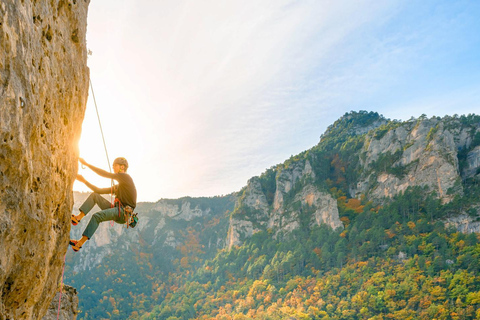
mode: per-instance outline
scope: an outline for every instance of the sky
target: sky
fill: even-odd
[[[347,112],[360,110],[375,111],[391,119],[405,120],[425,114],[429,117],[480,112],[480,1],[355,1],[207,0],[203,1],[183,0],[102,0],[90,2],[87,29],[88,64],[92,83],[80,140],[80,156],[90,163],[107,170],[116,157],[126,157],[130,166],[128,172],[135,181],[139,201],[157,201],[163,198],[171,198],[225,195],[240,190],[250,178],[317,144],[321,135],[329,125]],[[98,187],[110,187],[110,181],[79,167],[79,173]],[[97,105],[108,153],[107,161],[93,97]],[[73,190],[88,191],[86,187],[77,181]]]

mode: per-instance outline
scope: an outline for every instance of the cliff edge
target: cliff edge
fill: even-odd
[[[87,67],[86,31],[88,0],[32,1],[0,0],[0,236],[0,319],[39,319],[44,315],[58,287],[68,243],[70,227],[70,215],[73,203],[72,186],[77,171],[78,143],[88,94],[89,71]]]

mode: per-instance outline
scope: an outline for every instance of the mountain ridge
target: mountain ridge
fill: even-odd
[[[423,115],[418,119],[411,119],[407,121],[389,120],[375,112],[360,111],[347,113],[328,127],[316,146],[288,160],[283,165],[278,165],[261,175],[258,179],[271,180],[268,176],[275,175],[276,184],[269,192],[274,195],[269,213],[265,203],[266,193],[261,181],[257,183],[255,178],[250,179],[244,192],[250,194],[243,206],[239,205],[233,213],[229,233],[229,246],[241,244],[241,238],[249,237],[258,230],[253,227],[252,220],[272,219],[289,211],[298,216],[298,211],[291,208],[284,208],[277,214],[283,203],[283,197],[288,196],[292,189],[324,190],[324,197],[336,192],[330,190],[334,184],[341,185],[344,194],[354,198],[359,198],[363,195],[377,203],[382,203],[409,188],[418,186],[426,187],[444,203],[452,201],[456,194],[463,195],[462,180],[474,177],[478,168],[478,151],[480,147],[480,134],[479,117],[474,115],[438,118],[434,117],[428,119]],[[302,209],[313,194],[305,194],[294,200]],[[457,156],[459,150],[466,154],[467,163],[461,173],[460,160]],[[325,216],[337,217],[336,208],[331,208]],[[290,225],[295,224],[294,228],[300,226],[298,217],[290,221]],[[307,168],[308,177],[302,177],[301,165]],[[334,217],[330,224],[334,228],[340,227]],[[309,163],[319,164],[313,166]],[[263,203],[263,208],[258,207]],[[252,198],[252,194],[258,195]]]

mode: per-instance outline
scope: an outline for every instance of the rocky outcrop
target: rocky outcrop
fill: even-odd
[[[262,229],[255,228],[253,222],[251,221],[241,219],[232,217],[229,224],[229,228],[227,238],[227,246],[230,250],[234,246],[241,245],[245,239],[251,237],[255,233]]]
[[[247,185],[244,189],[243,194],[237,204],[242,206],[242,210],[236,209],[236,213],[230,218],[229,228],[227,238],[227,244],[228,248],[242,243],[244,239],[250,237],[255,233],[261,230],[260,226],[265,227],[268,222],[269,214],[269,205],[266,197],[262,189],[261,183],[259,177],[254,177],[248,180]],[[237,213],[244,210],[249,213],[243,214],[239,214]]]
[[[187,201],[183,202],[180,206],[177,204],[170,204],[164,201],[158,201],[153,209],[154,210],[162,213],[166,216],[171,218],[183,220],[190,221],[196,217],[200,217],[210,213],[210,209],[202,210],[197,206],[193,208],[191,207],[191,203]]]
[[[286,170],[282,170],[278,175],[276,179],[276,189],[274,201],[273,206],[273,211],[281,211],[283,206],[283,198],[285,194],[289,193],[298,181],[302,178],[307,178],[314,179],[315,175],[312,169],[310,162],[307,160],[303,162],[294,163],[290,169]]]
[[[356,112],[347,113],[339,119],[333,124],[329,126],[325,132],[321,136],[321,140],[325,137],[331,135],[338,135],[338,128],[346,129],[346,133],[349,135],[362,135],[367,133],[370,131],[380,127],[389,123],[389,120],[375,112],[360,111]],[[360,117],[365,117],[363,116],[368,116],[368,121],[363,121],[357,122],[356,120]]]
[[[70,225],[69,221],[73,200],[71,190],[77,169],[78,143],[88,92],[88,76],[86,43],[85,39],[88,1],[37,1],[3,0],[0,4],[0,242],[0,319],[39,319],[45,314],[58,285],[67,248]]]
[[[314,211],[310,226],[316,225],[325,224],[329,226],[333,229],[343,228],[343,225],[339,219],[339,215],[337,203],[337,200],[333,198],[333,196],[328,193],[320,191],[312,185],[308,185],[296,196],[295,200],[300,201],[303,207],[312,208]]]
[[[315,180],[315,174],[309,160],[293,162],[289,167],[280,169],[275,178],[275,190],[273,202],[269,205],[259,177],[255,177],[249,180],[245,189],[230,220],[227,242],[228,248],[242,244],[245,239],[260,231],[272,230],[275,236],[282,234],[287,234],[302,227],[302,223],[306,220],[309,226],[326,224],[335,229],[343,226],[339,218],[337,202],[330,194],[321,191],[311,183]]]
[[[59,319],[66,320],[73,320],[77,319],[78,311],[78,297],[76,289],[70,286],[64,285],[62,291],[57,293],[53,299],[49,307],[46,315],[41,320],[55,320]],[[59,308],[59,303],[60,305],[60,311]]]
[[[362,159],[362,165],[368,174],[364,175],[357,184],[357,187],[352,196],[368,193],[373,199],[390,198],[399,193],[404,191],[409,187],[417,186],[426,187],[435,192],[446,203],[453,199],[452,189],[460,179],[457,152],[457,146],[454,140],[454,135],[445,127],[443,122],[435,119],[431,119],[412,123],[407,123],[390,130],[380,138],[376,137],[374,133],[370,134],[367,138]],[[462,193],[460,185],[454,193]]]
[[[478,207],[474,210],[476,210],[476,214],[472,215],[462,214],[457,216],[449,217],[444,221],[446,226],[452,226],[460,232],[465,233],[480,233],[480,211]]]
[[[325,192],[321,192],[310,183],[316,178],[309,160],[295,163],[286,170],[282,170],[277,177],[276,184],[276,191],[272,210],[269,217],[268,228],[276,229],[276,233],[283,232],[288,233],[301,227],[300,221],[301,215],[305,212],[314,212],[312,217],[310,225],[328,224],[334,229],[343,226],[339,219],[337,204],[336,200],[329,194]],[[284,198],[289,196],[291,192],[295,193],[293,196],[293,202],[284,203]],[[297,183],[303,185],[303,189],[293,190]]]
[[[479,169],[480,171],[480,146],[477,146],[467,154],[466,161],[466,165],[463,171],[463,174],[464,178],[471,178],[479,174],[480,174]]]

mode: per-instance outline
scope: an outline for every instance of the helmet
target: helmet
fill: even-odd
[[[124,165],[126,169],[127,167],[128,169],[128,163],[126,159],[122,157],[119,157],[115,159],[113,163],[114,164]]]

